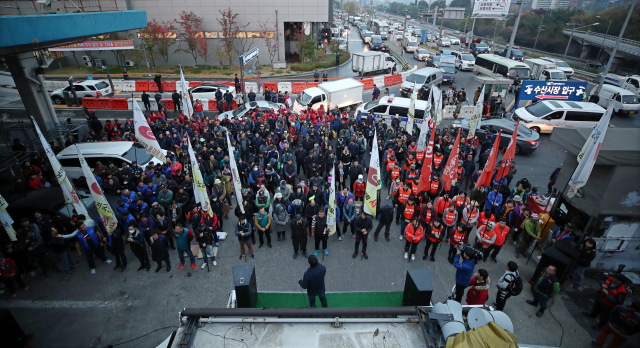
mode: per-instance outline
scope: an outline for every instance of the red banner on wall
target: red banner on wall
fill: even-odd
[[[99,50],[121,50],[134,49],[133,40],[116,40],[114,41],[88,41],[65,45],[54,47],[49,49],[49,51],[76,51]]]

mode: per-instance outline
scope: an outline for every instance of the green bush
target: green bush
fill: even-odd
[[[325,61],[319,62],[312,62],[301,64],[294,64],[290,65],[290,70],[297,72],[303,72],[312,71],[318,69],[324,69],[331,68],[335,66],[335,55],[331,54],[326,56],[328,57]],[[340,52],[340,64],[347,62],[350,58],[350,54],[346,52]]]

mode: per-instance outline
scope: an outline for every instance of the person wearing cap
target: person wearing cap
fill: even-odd
[[[150,270],[150,263],[147,251],[145,245],[150,242],[145,242],[145,237],[143,233],[133,224],[128,226],[128,235],[125,237],[130,246],[131,250],[139,261],[141,265],[138,269],[138,272],[146,268],[148,273]]]
[[[271,226],[272,220],[270,214],[266,212],[265,207],[259,207],[258,213],[254,216],[254,226],[258,233],[260,243],[258,248],[262,248],[264,244],[264,238],[266,235],[267,244],[269,248],[272,248],[271,239]]]
[[[520,254],[525,254],[528,249],[533,241],[541,242],[541,231],[540,222],[537,214],[532,213],[530,217],[524,220],[522,224],[522,229],[517,243],[516,250],[514,254],[516,258],[520,258]]]
[[[475,251],[470,248],[466,248],[464,253],[458,248],[454,260],[453,265],[456,269],[455,280],[455,296],[454,300],[461,303],[465,288],[469,286],[474,273],[475,263],[473,259],[475,256]]]
[[[517,217],[513,200],[509,199],[504,206],[501,207],[499,212],[495,214],[498,219],[504,219],[509,227],[513,226]]]
[[[275,208],[273,214],[273,220],[275,227],[277,233],[278,241],[285,241],[286,228],[290,225],[289,219],[289,215],[285,209],[285,205],[281,203],[276,203]],[[279,195],[277,192],[276,197]]]
[[[557,270],[555,265],[550,265],[536,278],[533,294],[534,300],[525,300],[528,304],[536,307],[540,306],[539,311],[535,314],[538,318],[543,316],[544,312],[548,307],[548,301],[549,297],[559,292],[560,290],[560,284],[558,279],[555,274]]]
[[[235,227],[235,234],[238,238],[240,246],[241,253],[239,258],[240,260],[244,257],[245,253],[245,246],[247,246],[248,252],[252,259],[253,257],[254,259],[252,243],[250,242],[252,233],[252,228],[245,215],[239,215],[239,221]]]
[[[614,309],[618,306],[623,305],[627,295],[627,291],[624,282],[628,280],[626,277],[620,274],[615,274],[600,283],[600,288],[598,291],[598,297],[591,312],[584,312],[581,314],[593,318],[597,318],[599,315],[599,323],[591,328],[600,332],[607,324]]]
[[[325,285],[324,280],[326,272],[326,267],[318,262],[316,255],[312,255],[307,258],[310,266],[304,274],[303,278],[297,281],[301,288],[306,289],[309,300],[309,305],[312,309],[316,307],[315,297],[318,296],[323,308],[327,308],[328,306],[325,294]]]
[[[574,238],[573,232],[574,230],[574,224],[570,222],[569,222],[562,227],[558,227],[558,229],[551,235],[551,239],[549,242],[549,246],[550,246],[558,242],[567,241],[571,242]]]
[[[195,232],[196,236],[195,236],[202,253],[203,257],[203,263],[200,269],[204,269],[208,264],[208,255],[211,259],[214,267],[217,265],[214,254],[213,247],[217,246],[219,241],[217,234],[214,229],[208,226],[203,222],[201,222],[198,228]]]
[[[151,203],[151,208],[149,211],[149,215],[152,220],[153,220],[154,224],[157,224],[157,215],[161,212],[164,216],[165,210],[156,200],[155,202]]]
[[[281,180],[279,186],[277,187],[275,191],[276,195],[280,193],[280,196],[284,202],[288,202],[290,201],[291,191],[287,185],[286,181],[285,180]]]
[[[291,225],[291,237],[293,245],[294,250],[293,259],[297,258],[299,250],[301,250],[305,259],[307,256],[306,250],[307,240],[307,224],[300,214],[296,214],[294,218],[295,220]]]
[[[356,201],[364,201],[364,199],[366,188],[366,184],[363,179],[363,175],[361,174],[362,175],[358,175],[357,180],[353,183],[353,187]],[[358,162],[356,161],[355,160],[354,165]]]
[[[486,259],[488,256],[488,248],[493,245],[496,239],[495,222],[487,221],[486,223],[478,228],[476,232],[476,243],[474,244],[474,248],[481,250],[483,255],[483,259],[486,263]]]
[[[518,215],[516,216],[512,234],[513,245],[516,246],[519,235],[522,230],[521,226],[522,226],[523,222],[531,215],[531,212],[527,205],[523,205],[520,207],[520,211]],[[515,200],[518,197],[514,197]]]
[[[96,267],[93,255],[97,255],[102,262],[106,264],[112,264],[111,260],[106,258],[104,251],[101,247],[101,240],[103,240],[102,234],[93,227],[89,227],[84,223],[82,223],[75,234],[78,240],[76,243],[76,248],[78,256],[82,256],[81,248],[83,250],[92,274],[96,274]]]
[[[267,209],[270,205],[270,200],[268,196],[266,194],[265,190],[260,189],[259,191],[258,189],[258,195],[255,199],[255,206],[257,210],[262,209],[260,208]]]

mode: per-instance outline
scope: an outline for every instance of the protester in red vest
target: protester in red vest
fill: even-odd
[[[502,247],[505,242],[507,235],[509,234],[510,228],[508,227],[504,218],[500,218],[494,228],[495,236],[496,237],[494,242],[487,250],[486,255],[483,255],[483,259],[486,263],[487,258],[490,257],[493,262],[498,263],[496,258]]]

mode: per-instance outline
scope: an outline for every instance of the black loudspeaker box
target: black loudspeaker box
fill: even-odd
[[[550,265],[554,265],[556,268],[556,274],[555,274],[558,279],[560,284],[564,282],[569,274],[572,259],[563,252],[553,247],[550,247],[545,250],[540,260],[533,276],[531,279],[534,285],[538,278],[546,269]]]
[[[412,269],[407,271],[403,296],[403,306],[428,306],[431,304],[431,300],[433,289],[430,270],[422,269]]]
[[[255,272],[255,267],[252,265],[240,265],[232,267],[232,271],[236,294],[237,306],[239,308],[255,308],[257,303],[257,286]]]
[[[18,324],[9,310],[0,310],[0,337],[2,337],[2,347],[9,348],[23,348],[27,344],[28,338]]]

